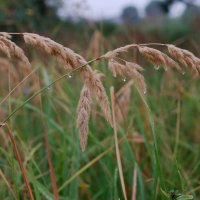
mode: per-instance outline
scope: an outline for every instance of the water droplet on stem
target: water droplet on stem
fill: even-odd
[[[47,89],[50,90],[51,88],[51,86],[48,86]]]
[[[122,78],[122,81],[125,82],[126,82],[126,77]]]
[[[67,75],[70,80],[73,76],[71,73]]]
[[[155,70],[159,70],[160,68],[160,66],[158,65],[156,65],[154,66]]]

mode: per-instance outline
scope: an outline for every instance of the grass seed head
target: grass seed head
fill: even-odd
[[[167,45],[168,49],[170,55],[180,63],[186,67],[187,67],[192,71],[195,76],[199,76],[200,72],[199,74],[199,65],[197,65],[195,64],[199,62],[199,58],[197,58],[194,54],[187,50],[179,48],[175,46],[170,44],[171,45]]]
[[[90,115],[91,109],[91,95],[89,89],[84,85],[82,90],[81,93],[79,101],[77,108],[77,126],[79,134],[79,137],[80,145],[83,152],[86,149],[88,137],[88,127]]]

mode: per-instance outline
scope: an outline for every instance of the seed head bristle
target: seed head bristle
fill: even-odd
[[[141,72],[145,69],[142,67],[138,64],[134,62],[131,62],[125,61],[126,66],[131,69],[132,68],[138,71],[139,72]]]

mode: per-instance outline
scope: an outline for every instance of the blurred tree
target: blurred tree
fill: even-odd
[[[188,5],[184,13],[188,15],[200,15],[200,6],[195,5],[191,4],[188,4]]]
[[[127,6],[129,7],[126,7],[123,9],[121,17],[124,23],[129,24],[137,23],[139,21],[139,17],[137,8],[136,8],[132,6]]]
[[[146,12],[147,17],[150,18],[155,18],[159,19],[165,15],[168,11],[167,7],[165,8],[164,9],[164,5],[163,3],[165,2],[155,1],[151,1],[147,6],[145,10]]]
[[[188,5],[184,12],[182,17],[183,21],[187,22],[191,23],[190,22],[196,21],[198,22],[198,26],[199,28],[200,16],[200,6],[197,6],[192,4],[188,4]]]
[[[154,0],[152,1],[147,5],[146,10],[147,16],[154,17],[162,16],[169,13],[170,9],[170,8],[174,3],[179,2],[185,3],[187,5],[192,3],[191,0],[158,0]]]
[[[0,0],[0,28],[2,29],[10,31],[21,30],[31,31],[37,29],[44,29],[44,31],[47,27],[51,27],[53,23],[51,23],[60,20],[57,16],[57,5],[60,5],[60,0],[54,0],[54,3],[50,2],[51,1],[39,0],[11,0],[7,1],[3,0]]]

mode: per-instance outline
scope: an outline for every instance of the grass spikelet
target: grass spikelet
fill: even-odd
[[[160,67],[160,66],[164,66],[163,67],[166,72],[168,69],[168,67],[173,67],[177,69],[179,71],[181,71],[181,67],[175,61],[165,54],[160,51],[156,49],[144,46],[138,46],[139,52],[147,59],[153,64],[157,66],[155,66],[156,69]]]
[[[112,73],[115,78],[117,75],[121,75],[122,76],[127,75],[127,70],[124,65],[120,64],[120,63],[113,59],[111,59],[110,61],[109,59],[108,66],[108,67]]]
[[[115,77],[118,75],[125,77],[133,77],[133,78],[136,82],[139,88],[142,93],[146,93],[146,85],[145,80],[143,76],[139,71],[142,71],[143,69],[142,67],[135,63],[132,63],[124,61],[122,61],[126,63],[124,64],[122,64],[113,59],[111,59],[108,64],[109,68],[113,74],[114,78]]]
[[[74,52],[71,49],[67,48],[60,44],[54,41],[49,38],[41,36],[37,34],[29,33],[24,33],[23,35],[25,43],[26,43],[33,46],[50,55],[55,57],[60,63],[65,65],[65,68],[69,69],[74,68],[77,62],[76,56]]]
[[[105,74],[97,70],[93,70],[93,71],[97,77],[101,80],[105,77]]]
[[[105,89],[100,79],[98,74],[96,72],[92,71],[92,70],[89,66],[85,68],[84,68],[81,70],[83,79],[85,83],[90,90],[92,94],[92,95],[96,97],[97,101],[99,104],[104,115],[104,116],[109,123],[112,124],[111,114],[110,105]]]
[[[8,58],[12,58],[11,57],[10,51],[8,47],[2,40],[4,37],[0,36],[0,51],[5,54]]]
[[[199,65],[198,63],[200,63],[200,59],[195,56],[194,54],[187,50],[179,48],[175,46],[170,44],[171,45],[167,45],[168,49],[170,55],[179,62],[186,67],[189,67],[191,69],[195,76],[198,76],[200,74]]]
[[[1,36],[0,37],[0,50],[4,53],[5,53],[7,57],[12,58],[10,57],[15,57],[22,61],[27,67],[31,68],[31,65],[28,59],[21,48],[19,47],[13,42],[5,37]]]
[[[138,72],[142,72],[144,69],[144,68],[137,64],[137,63],[125,61],[127,67],[130,69],[132,68],[138,71]]]
[[[77,110],[77,126],[79,134],[79,137],[81,149],[83,151],[85,151],[87,145],[88,135],[88,125],[90,116],[91,106],[91,97],[89,89],[84,85],[83,89],[82,89],[78,105]]]

